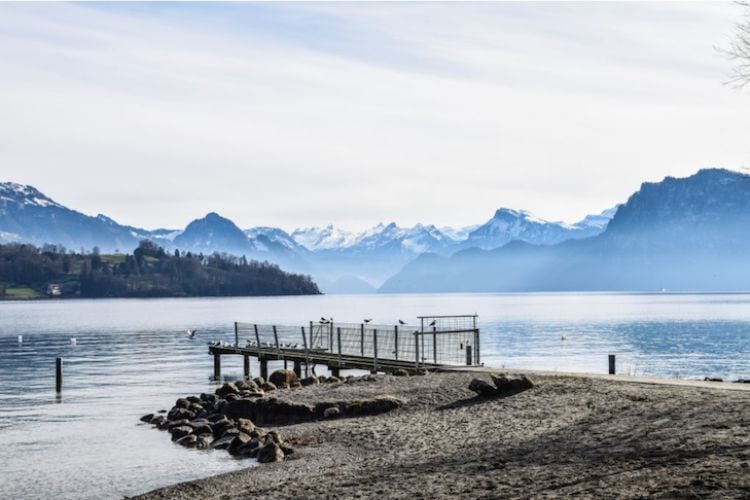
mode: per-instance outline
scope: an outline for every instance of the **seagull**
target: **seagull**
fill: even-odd
[[[187,334],[189,338],[194,338],[197,332],[197,329],[188,329],[187,332]]]
[[[364,319],[363,321],[364,323],[368,323],[372,321],[371,317],[370,319]]]
[[[402,321],[404,320],[399,319],[398,322],[401,325],[406,325],[406,322]]]
[[[77,341],[75,337],[71,337],[69,341],[71,346],[75,346],[77,345]]]
[[[563,333],[562,335],[561,333],[561,340],[563,341],[567,340],[567,335]]]
[[[435,326],[436,322],[436,320],[434,320],[427,326]]]

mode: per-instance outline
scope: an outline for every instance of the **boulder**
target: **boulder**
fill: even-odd
[[[154,414],[146,414],[140,418],[140,421],[146,423],[151,423],[151,422],[154,418]]]
[[[253,457],[253,455],[257,455],[257,452],[260,447],[260,441],[256,438],[252,438],[237,449],[237,454],[241,456],[249,457]]]
[[[410,374],[408,370],[401,368],[397,369],[391,373],[395,376],[409,376]]]
[[[275,442],[277,444],[281,445],[283,441],[280,435],[277,431],[274,430],[267,433],[265,437],[266,440]]]
[[[241,380],[234,383],[240,391],[256,391],[259,389],[259,385],[254,382],[255,381],[249,380]]]
[[[317,376],[319,383],[325,383],[327,379],[327,376],[323,375],[319,375],[321,376]]]
[[[216,394],[201,393],[200,397],[200,401],[201,400],[205,407],[212,407],[215,402],[218,398]]]
[[[338,418],[341,414],[341,412],[339,408],[334,406],[335,407],[330,407],[326,408],[323,412],[323,417],[327,419],[329,419]]]
[[[396,409],[404,405],[405,401],[392,396],[385,395],[383,396],[379,396],[370,400],[366,400],[362,402],[362,413],[369,415],[373,415],[388,412]]]
[[[270,382],[265,382],[261,387],[265,392],[269,392],[277,389],[277,386],[274,384]]]
[[[163,419],[157,426],[159,430],[167,430],[169,429],[170,421],[166,419]]]
[[[266,382],[264,378],[260,377],[257,377],[253,379],[253,381],[258,387],[262,387]]]
[[[230,454],[235,456],[239,454],[239,449],[247,442],[252,438],[248,435],[243,433],[239,433],[241,434],[236,435],[227,448],[227,450]]]
[[[228,419],[224,418],[225,419],[215,422],[212,426],[213,432],[216,437],[220,437],[224,435],[227,430],[231,428],[234,428],[234,424]]]
[[[723,379],[721,378],[710,377],[706,377],[705,376],[704,381],[709,382],[723,382]]]
[[[192,429],[193,427],[193,432],[198,435],[203,434],[209,434],[213,435],[213,430],[211,426],[212,425],[206,424],[195,425],[191,425]]]
[[[213,449],[226,449],[231,443],[234,439],[236,435],[228,435],[219,438],[213,441],[209,446]]]
[[[153,425],[159,426],[164,422],[168,420],[162,415],[156,415],[158,416],[153,416],[149,422],[149,423]]]
[[[189,410],[197,414],[199,412],[204,410],[204,408],[201,404],[192,402],[194,403],[190,403]]]
[[[201,403],[201,398],[197,396],[188,396],[186,399],[191,403]]]
[[[341,379],[335,376],[329,376],[325,381],[325,383],[336,383],[341,382]]]
[[[300,382],[302,386],[319,385],[319,382],[320,383],[318,378],[314,376],[310,376],[310,377],[303,378]]]
[[[177,399],[175,404],[175,408],[182,408],[186,409],[189,407],[190,403],[189,399],[184,398],[181,398]]]
[[[255,426],[251,420],[246,418],[238,418],[237,421],[237,427],[239,431],[245,433],[249,435],[251,432],[255,430]]]
[[[284,369],[280,369],[275,371],[271,374],[269,378],[269,382],[277,386],[283,386],[285,385],[290,386],[297,381],[297,377],[296,373],[292,370]]]
[[[199,437],[194,434],[188,434],[176,440],[176,443],[182,446],[189,447],[195,447]]]
[[[226,401],[235,401],[241,399],[241,396],[237,393],[230,393],[232,394],[227,394],[225,397]]]
[[[189,410],[185,408],[175,407],[166,415],[169,420],[177,420],[186,419],[190,420],[194,418],[195,414]]]
[[[284,453],[279,445],[273,442],[269,442],[269,443],[260,448],[258,452],[257,459],[259,463],[269,463],[284,460]]]
[[[185,425],[183,426],[175,427],[169,430],[172,435],[172,440],[177,441],[183,437],[188,435],[193,434],[193,429],[189,426]]]
[[[476,378],[471,381],[469,385],[469,389],[474,392],[478,395],[484,397],[494,396],[498,394],[498,389],[486,381]]]
[[[201,449],[209,449],[214,441],[214,436],[209,434],[201,434],[197,436],[196,448]]]
[[[215,391],[215,394],[220,397],[225,397],[230,394],[237,394],[239,391],[238,387],[234,383],[230,382],[225,382],[222,386]]]
[[[491,377],[499,393],[505,395],[510,395],[530,389],[534,387],[534,383],[529,378],[524,375],[508,376],[504,374],[499,374],[497,375],[492,375]]]

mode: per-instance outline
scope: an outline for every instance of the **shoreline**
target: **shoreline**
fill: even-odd
[[[575,496],[618,498],[659,497],[742,498],[750,494],[750,415],[745,415],[750,399],[750,384],[531,371],[512,371],[530,376],[537,386],[512,396],[479,398],[467,388],[474,377],[491,382],[490,375],[500,370],[480,369],[434,372],[423,376],[399,377],[380,375],[368,383],[339,383],[282,390],[272,396],[294,401],[311,402],[323,399],[349,400],[375,395],[391,395],[407,401],[401,408],[379,415],[313,421],[269,428],[295,444],[295,454],[283,462],[259,465],[249,462],[249,468],[156,489],[131,499],[282,498],[547,498]],[[165,439],[155,432],[154,439]]]

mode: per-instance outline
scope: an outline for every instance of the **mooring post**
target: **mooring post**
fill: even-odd
[[[267,381],[268,379],[268,363],[267,359],[263,358],[259,358],[260,368],[260,375],[263,380]]]
[[[214,380],[218,380],[217,381],[221,379],[221,367],[220,354],[216,353],[214,355]]]
[[[361,339],[360,343],[361,349],[361,357],[364,357],[364,334],[365,328],[363,323],[362,322],[360,326],[361,334]]]
[[[234,326],[235,342],[235,347],[239,347],[238,328],[238,323],[236,322],[234,322]]]
[[[62,391],[63,375],[63,357],[56,357],[56,392],[59,393]]]
[[[609,374],[611,375],[615,375],[616,373],[616,359],[614,354],[610,354],[608,355],[609,367]]]
[[[378,359],[377,336],[377,329],[373,329],[373,368],[372,373],[377,373],[378,367]]]
[[[399,358],[398,352],[399,348],[398,343],[398,326],[394,324],[394,343],[395,347],[394,349],[395,359],[398,360]]]
[[[301,362],[296,360],[295,360],[293,364],[293,370],[295,374],[296,374],[298,378],[301,378],[301,372],[302,374],[301,367]]]
[[[246,380],[250,379],[251,374],[250,371],[250,362],[249,355],[245,354],[243,356],[243,369],[244,377]]]
[[[331,367],[330,369],[332,376],[337,377],[337,378],[340,377],[340,368],[338,367]]]
[[[471,345],[467,345],[466,348],[466,365],[470,366],[473,364],[472,349]]]
[[[415,330],[414,334],[415,346],[415,368],[418,373],[419,369],[419,332]]]

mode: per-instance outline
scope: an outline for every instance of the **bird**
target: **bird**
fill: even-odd
[[[370,318],[368,319],[364,319],[363,321],[364,323],[368,323],[372,321],[372,319]]]
[[[567,340],[567,335],[563,333],[562,335],[561,333],[561,340],[563,341]]]
[[[69,341],[71,346],[75,346],[77,345],[77,341],[75,337],[71,337]]]
[[[23,337],[22,335],[18,335],[18,343],[21,344],[23,343]]]
[[[406,325],[406,322],[400,319],[399,318],[398,323],[401,325]]]
[[[327,322],[326,318],[322,317],[321,316],[320,322],[322,323]]]
[[[188,329],[187,332],[187,334],[189,338],[194,338],[197,332],[197,329]]]
[[[434,320],[427,326],[435,326],[436,324],[436,320]]]

